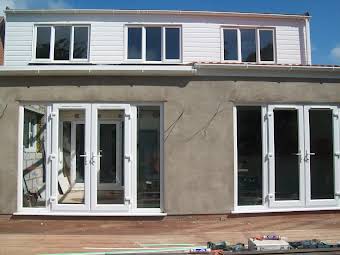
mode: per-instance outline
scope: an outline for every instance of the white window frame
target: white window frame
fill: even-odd
[[[241,53],[241,46],[240,33],[240,29],[239,29],[235,27],[222,27],[221,32],[221,61],[225,62],[226,63],[230,63],[241,62],[241,57],[240,59]],[[237,32],[237,59],[233,60],[225,60],[224,57],[225,48],[224,47],[224,30],[233,30]]]
[[[124,40],[125,44],[124,51],[124,62],[129,63],[138,63],[159,64],[175,64],[182,63],[182,44],[183,46],[182,39],[182,25],[175,25],[153,24],[130,24],[125,26],[124,31]],[[146,28],[150,27],[157,27],[161,28],[161,61],[150,61],[146,60]],[[142,39],[141,46],[142,50],[140,59],[128,59],[128,28],[142,28]],[[166,59],[166,28],[175,28],[179,29],[179,59]]]
[[[257,44],[257,59],[258,63],[275,64],[276,62],[276,36],[275,29],[273,28],[258,28],[256,32],[256,34],[257,40],[256,38]],[[272,36],[273,44],[273,61],[267,61],[261,60],[261,53],[260,36],[260,31],[272,31],[273,38]]]
[[[45,207],[23,207],[23,154],[24,150],[23,146],[24,114],[24,104],[19,106],[18,131],[18,135],[17,194],[17,211],[13,215],[43,215],[66,216],[167,216],[164,212],[164,102],[147,103],[143,102],[136,102],[131,104],[113,103],[101,103],[97,104],[93,103],[52,103],[30,102],[30,104],[43,104],[47,106],[46,117],[46,155],[45,159],[46,169],[46,202]],[[94,119],[96,115],[95,111],[89,110],[98,106],[107,109],[127,107],[131,108],[131,112],[126,112],[125,119],[131,120],[131,137],[129,145],[131,148],[132,161],[131,167],[132,171],[129,172],[131,182],[128,191],[131,202],[129,206],[129,210],[111,210],[118,209],[116,205],[92,205],[95,201],[92,193],[86,195],[92,201],[85,201],[85,204],[73,207],[66,205],[59,204],[56,209],[55,195],[57,179],[51,177],[56,174],[51,169],[56,167],[56,153],[58,144],[51,144],[52,138],[58,134],[59,124],[52,129],[52,123],[59,123],[58,109],[85,109],[86,115],[90,114]],[[137,112],[137,106],[160,106],[160,204],[160,208],[138,208],[137,204]],[[96,186],[95,180],[98,178],[95,171],[91,171],[91,180],[85,177],[85,181],[90,182],[87,186],[91,185],[91,190],[94,190],[92,186]],[[98,128],[91,122],[86,126],[92,125],[91,129]],[[97,210],[89,211],[90,206],[95,206]],[[92,136],[92,140],[96,138]]]
[[[36,63],[85,63],[89,62],[90,58],[90,40],[91,26],[87,24],[69,24],[58,23],[54,24],[35,24],[34,27],[34,40],[32,51],[32,58],[31,62]],[[55,35],[55,27],[61,27],[69,27],[71,28],[70,39],[70,51],[69,60],[55,60],[54,57]],[[74,28],[76,27],[84,27],[88,28],[88,37],[87,58],[85,59],[77,58],[73,58],[74,40]],[[49,27],[51,28],[50,45],[50,51],[49,58],[44,59],[40,58],[36,58],[37,35],[37,28],[40,27]]]
[[[261,64],[274,64],[277,62],[276,51],[276,30],[275,28],[265,27],[257,27],[241,26],[237,27],[233,26],[222,26],[220,31],[221,45],[220,44],[221,51],[220,60],[224,63],[240,63]],[[242,59],[242,51],[241,34],[241,30],[243,30],[244,29],[254,29],[255,31],[256,54],[256,61],[254,62],[243,62]],[[236,30],[237,32],[237,39],[238,55],[238,59],[234,60],[225,60],[224,57],[224,30]],[[261,60],[260,51],[260,35],[259,31],[264,31],[273,31],[273,61],[263,61]]]
[[[238,203],[238,160],[237,131],[237,107],[242,106],[242,104],[238,104],[233,107],[233,124],[234,146],[234,210],[237,211],[243,210],[241,211],[265,210],[267,207],[267,198],[269,190],[268,175],[269,175],[268,170],[268,161],[266,156],[266,152],[268,149],[268,144],[267,135],[268,131],[267,127],[268,123],[268,119],[265,117],[267,113],[267,107],[263,105],[252,105],[257,107],[261,107],[261,111],[262,123],[261,127],[262,143],[262,205],[247,205],[239,206]],[[253,106],[248,104],[246,106]]]
[[[262,108],[262,153],[263,163],[262,167],[263,171],[263,205],[238,205],[238,161],[237,138],[237,108],[243,104],[233,106],[233,123],[234,145],[234,209],[231,213],[250,213],[273,212],[305,211],[328,210],[340,210],[340,121],[340,105],[324,105],[302,104],[292,105],[282,104],[252,105]],[[272,111],[274,108],[287,109],[300,109],[300,114],[303,113],[302,120],[299,116],[299,122],[304,121],[299,126],[299,132],[309,127],[308,121],[309,119],[306,113],[310,109],[329,109],[333,111],[333,130],[334,176],[334,191],[335,199],[310,200],[310,177],[309,172],[310,164],[308,160],[304,160],[303,175],[302,186],[300,181],[300,198],[304,204],[294,201],[276,201],[270,195],[273,190],[273,178],[275,178],[273,174],[274,169],[272,165],[274,161],[270,159],[275,155],[270,155],[272,141],[273,137],[270,137],[270,128],[273,116]],[[306,157],[310,152],[309,143],[305,141],[309,136],[309,130],[303,134],[303,150],[301,157]],[[250,103],[245,106],[252,106]],[[301,193],[301,187],[303,190]]]

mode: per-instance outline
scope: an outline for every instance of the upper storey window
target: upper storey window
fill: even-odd
[[[273,38],[274,38],[273,34],[273,30],[259,30],[259,34],[260,52],[260,60],[263,61],[274,61],[274,47]]]
[[[178,27],[154,26],[138,26],[134,27],[127,27],[127,52],[126,57],[128,61],[147,62],[180,62],[181,58],[181,29]]]
[[[89,54],[89,27],[81,25],[67,26],[58,25],[54,26],[37,26],[36,29],[35,54],[34,55],[36,61],[54,61],[58,62],[69,61],[87,61]]]
[[[50,53],[50,49],[51,31],[51,27],[37,27],[36,40],[36,58],[39,59],[49,59]]]
[[[262,29],[240,28],[224,28],[223,31],[223,60],[228,61],[262,63],[275,63],[274,33],[274,29]]]

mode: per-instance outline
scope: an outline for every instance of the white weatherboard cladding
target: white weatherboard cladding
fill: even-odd
[[[46,24],[50,23],[69,24],[88,24],[91,26],[90,43],[90,62],[96,64],[116,64],[124,62],[125,41],[124,40],[124,26],[137,24],[152,25],[158,24],[163,25],[182,25],[182,41],[183,63],[196,62],[220,62],[223,49],[221,39],[221,27],[273,27],[276,31],[277,64],[307,64],[306,57],[307,56],[305,34],[305,22],[303,19],[289,18],[262,18],[195,16],[185,15],[148,15],[142,14],[138,15],[124,14],[95,14],[91,15],[83,14],[10,14],[7,16],[6,33],[5,56],[5,65],[10,66],[26,66],[32,61],[33,30],[34,24]]]

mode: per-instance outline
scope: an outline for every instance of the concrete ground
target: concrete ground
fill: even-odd
[[[225,240],[232,243],[241,242],[247,242],[247,238],[257,235],[274,233],[287,237],[289,241],[296,240],[317,238],[322,240],[334,242],[340,241],[340,212],[319,212],[317,213],[302,213],[236,216],[229,215],[209,216],[174,216],[163,218],[97,218],[86,218],[82,217],[66,218],[48,218],[0,216],[0,254],[45,254],[79,252],[87,254],[102,253],[113,251],[117,248],[144,248],[157,244],[181,244],[206,245],[206,241],[218,241]]]

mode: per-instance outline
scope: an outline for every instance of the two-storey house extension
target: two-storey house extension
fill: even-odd
[[[6,13],[6,27],[4,63],[0,70],[0,213],[26,215],[131,215],[150,216],[326,210],[340,210],[340,68],[335,66],[321,66],[311,65],[310,15],[188,11],[123,10],[22,10],[8,9]]]

